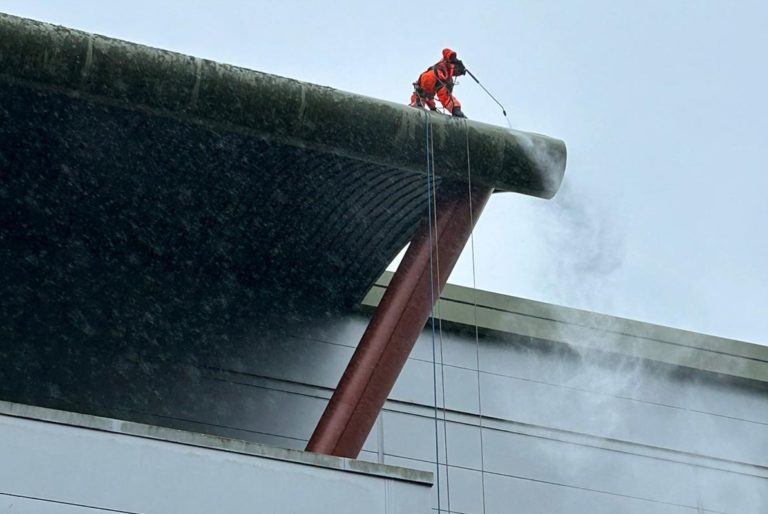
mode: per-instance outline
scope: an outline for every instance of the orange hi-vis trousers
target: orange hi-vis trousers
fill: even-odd
[[[436,95],[445,109],[450,113],[457,107],[461,107],[459,100],[450,92],[449,87],[438,81],[436,74],[431,68],[421,74],[417,83],[414,83],[415,90],[411,97],[411,106],[418,106],[420,99],[422,104],[432,110],[436,109],[434,98]]]

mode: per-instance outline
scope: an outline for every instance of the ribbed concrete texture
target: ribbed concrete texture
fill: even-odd
[[[0,15],[0,266],[0,340],[13,348],[0,356],[14,360],[37,345],[133,345],[158,349],[171,344],[212,344],[237,335],[248,320],[270,312],[301,312],[309,307],[329,312],[355,307],[378,276],[412,236],[427,212],[426,123],[433,129],[435,168],[439,182],[466,180],[468,143],[474,184],[543,197],[555,195],[564,174],[565,145],[552,138],[426,114],[410,108],[305,83],[7,15]]]

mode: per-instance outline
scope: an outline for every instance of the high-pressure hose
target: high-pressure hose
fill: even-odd
[[[501,108],[504,115],[511,127],[511,124],[508,119],[506,111],[504,107],[476,77],[471,71],[465,68],[466,73],[494,100]]]

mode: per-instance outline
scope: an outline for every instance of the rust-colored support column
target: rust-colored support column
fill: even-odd
[[[436,197],[436,211],[432,226],[432,238],[427,222],[419,229],[392,279],[308,444],[307,451],[338,456],[356,458],[372,428],[381,409],[430,315],[434,301],[438,298],[468,239],[476,221],[491,195],[492,189],[481,187],[473,187],[470,195],[466,184],[452,184],[438,190]]]

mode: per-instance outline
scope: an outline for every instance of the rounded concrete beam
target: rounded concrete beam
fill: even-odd
[[[449,179],[467,180],[467,143],[470,149],[473,182],[486,187],[546,198],[553,197],[562,182],[566,160],[566,148],[562,141],[542,135],[510,130],[478,122],[457,119],[334,89],[184,55],[0,13],[0,80],[58,92],[128,109],[144,111],[149,115],[173,117],[215,129],[236,131],[266,140],[319,150],[369,162],[385,167],[425,172],[425,125],[430,122],[433,133],[436,174]]]

